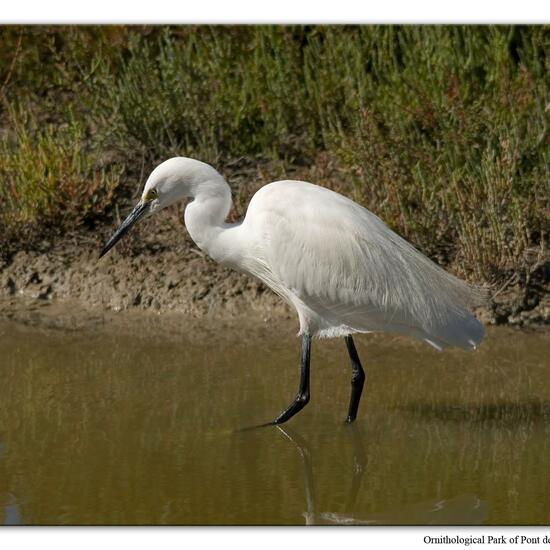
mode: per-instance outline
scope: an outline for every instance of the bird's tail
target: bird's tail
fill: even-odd
[[[442,350],[448,347],[458,347],[466,349],[475,350],[485,337],[485,329],[483,325],[475,316],[468,312],[464,312],[463,316],[457,315],[449,319],[449,322],[441,326],[424,340],[437,349]]]

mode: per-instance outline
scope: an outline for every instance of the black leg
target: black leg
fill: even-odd
[[[305,334],[302,338],[301,374],[299,391],[295,399],[288,408],[279,415],[271,424],[281,424],[287,421],[298,412],[306,406],[310,398],[309,384],[310,378],[310,365],[311,343],[311,335]]]
[[[351,361],[352,373],[352,377],[351,381],[352,389],[348,413],[347,422],[352,423],[356,418],[358,409],[365,380],[365,375],[351,335],[347,335],[345,340]]]

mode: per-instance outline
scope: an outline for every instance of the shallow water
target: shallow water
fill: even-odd
[[[308,406],[285,426],[238,431],[273,418],[290,402],[297,390],[299,345],[293,324],[266,324],[252,329],[238,322],[163,331],[162,317],[153,324],[119,327],[96,323],[73,331],[46,329],[7,322],[0,326],[0,523],[8,524],[329,524],[341,523],[424,524],[547,524],[550,520],[550,334],[494,328],[478,352],[437,352],[422,343],[385,336],[356,337],[357,346],[367,372],[367,385],[356,425],[343,424],[349,397],[349,365],[342,340],[314,342],[312,358],[312,400]]]

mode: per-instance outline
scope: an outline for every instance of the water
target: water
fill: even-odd
[[[72,331],[6,322],[0,325],[0,520],[6,524],[302,524],[306,523],[459,524],[547,524],[550,517],[550,456],[550,338],[548,333],[490,329],[488,339],[476,353],[458,351],[442,354],[421,343],[389,336],[365,336],[355,339],[367,373],[366,390],[355,427],[343,424],[348,405],[350,372],[343,341],[314,342],[312,358],[312,400],[287,426],[238,431],[273,418],[292,401],[297,389],[299,344],[293,323],[274,323],[246,326],[237,321],[189,326],[182,322],[163,323],[163,319],[140,324],[124,318],[119,324],[88,323]]]

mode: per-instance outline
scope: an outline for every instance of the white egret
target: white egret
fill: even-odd
[[[190,235],[198,247],[218,262],[248,274],[262,281],[297,311],[302,339],[301,375],[298,394],[293,402],[271,423],[280,424],[288,420],[309,402],[310,394],[309,382],[311,337],[344,337],[351,361],[352,385],[347,421],[355,421],[365,377],[351,334],[384,331],[408,335],[422,339],[438,349],[454,346],[474,349],[484,338],[484,327],[469,311],[479,296],[473,288],[440,268],[390,229],[374,214],[346,197],[325,188],[301,181],[278,181],[265,185],[252,198],[245,217],[240,223],[225,223],[232,205],[230,186],[213,167],[193,159],[177,157],[165,161],[154,169],[147,181],[140,201],[101,251],[103,257],[136,222],[184,198],[192,199],[185,209],[185,223]]]

